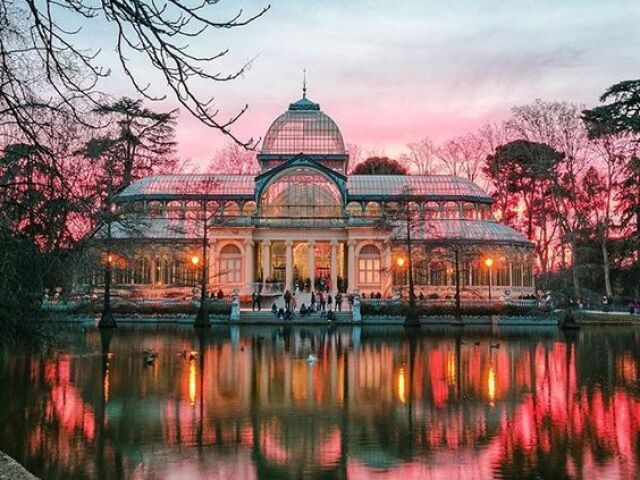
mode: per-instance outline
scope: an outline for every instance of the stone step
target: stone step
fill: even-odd
[[[240,321],[255,322],[262,322],[266,323],[281,322],[269,311],[254,312],[245,310],[240,312]],[[298,312],[293,321],[297,323],[301,323],[326,322],[326,319],[321,318],[321,312],[316,312],[312,314],[301,317]],[[352,312],[348,311],[346,312],[336,312],[335,315],[336,321],[341,322],[352,322]]]

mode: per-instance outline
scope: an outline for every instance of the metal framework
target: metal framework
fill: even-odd
[[[318,105],[306,99],[303,99],[289,106],[289,110],[282,114],[272,123],[265,136],[262,147],[261,154],[266,155],[293,155],[301,153],[310,154],[342,155],[346,154],[344,142],[341,132],[334,121],[320,110]]]
[[[342,217],[343,213],[341,192],[335,183],[316,170],[298,167],[290,169],[270,182],[264,190],[261,196],[259,206],[259,215],[264,218],[331,218]]]

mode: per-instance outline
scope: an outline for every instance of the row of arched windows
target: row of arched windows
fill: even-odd
[[[509,260],[505,257],[499,258],[490,271],[483,263],[481,257],[468,261],[461,262],[459,267],[460,283],[464,286],[488,286],[491,280],[491,285],[500,286],[529,287],[533,285],[533,271],[531,262],[523,256],[516,255]],[[438,253],[434,252],[434,258],[421,260],[419,255],[415,256],[413,265],[414,281],[415,285],[448,286],[455,285],[455,273],[453,261],[438,259]],[[381,283],[382,266],[381,253],[380,249],[371,243],[362,247],[359,253],[357,261],[357,274],[360,287],[379,287]],[[408,284],[406,263],[402,268],[392,268],[393,284],[399,286]]]
[[[424,203],[410,202],[407,208],[426,219],[492,219],[491,205],[486,204],[480,204],[469,202],[428,202]],[[166,202],[150,201],[145,204],[141,202],[132,202],[128,204],[121,204],[122,210],[136,214],[145,214],[151,217],[162,217],[182,219],[187,218],[199,219],[203,216],[203,203],[195,201],[170,201]],[[340,216],[340,207],[336,207],[322,203],[308,202],[294,205],[288,197],[289,202],[281,204],[275,204],[270,203],[262,208],[262,215],[267,217],[282,216],[309,216],[316,215],[320,217],[329,215],[321,209],[330,209],[330,216]],[[222,202],[208,201],[205,206],[207,216],[250,217],[256,213],[257,206],[255,201],[239,202],[234,201]],[[385,213],[398,211],[400,205],[396,202],[351,202],[346,205],[346,215],[353,217],[366,217],[375,218],[383,216]]]
[[[409,202],[405,207],[413,214],[418,215],[426,219],[493,219],[490,204],[480,204],[469,202],[449,202],[426,202],[422,203],[414,202]],[[369,202],[348,202],[346,209],[348,214],[353,217],[380,217],[387,213],[397,212],[402,207],[399,203],[394,201],[386,202],[379,202],[371,201]]]
[[[200,281],[201,269],[201,263],[193,264],[192,259],[193,255],[200,260],[199,251],[191,255],[179,255],[173,256],[164,254],[153,256],[141,256],[128,261],[123,258],[112,266],[112,284],[117,285],[156,285],[181,287],[198,285]],[[211,284],[236,285],[242,282],[242,252],[236,245],[227,244],[219,251],[213,272],[209,272]],[[102,267],[91,272],[90,278],[81,279],[81,283],[91,283],[97,285],[102,285],[104,281],[104,275]]]

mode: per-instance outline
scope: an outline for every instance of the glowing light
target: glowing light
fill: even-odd
[[[404,257],[401,256],[397,258],[396,262],[397,266],[401,268],[405,265],[405,261],[406,261]]]
[[[495,402],[496,394],[496,374],[494,368],[490,367],[488,374],[487,383],[487,393],[489,400],[490,406],[494,406]]]
[[[455,352],[449,351],[447,354],[447,381],[449,385],[455,385],[456,381],[456,363]]]
[[[193,361],[191,361],[189,367],[189,378],[188,382],[189,392],[189,401],[191,406],[195,405],[196,395],[196,379],[197,381],[196,374],[197,376],[196,363]]]
[[[110,382],[109,377],[110,371],[108,367],[108,365],[105,369],[105,371],[103,381],[103,398],[105,402],[109,402],[110,388]]]
[[[192,256],[191,261],[194,266],[196,266],[198,265],[200,260],[198,256],[197,255],[193,255],[195,256]]]
[[[491,257],[487,257],[484,262],[486,267],[489,268],[493,267],[494,261]]]
[[[397,390],[398,398],[402,404],[406,403],[406,395],[405,384],[406,380],[404,368],[401,367],[398,374],[397,385]]]
[[[110,254],[107,258],[108,263],[112,263],[113,261],[113,256],[111,255]]]

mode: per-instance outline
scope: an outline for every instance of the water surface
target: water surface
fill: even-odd
[[[584,330],[569,338],[553,329],[471,330],[431,330],[409,335],[400,328],[215,328],[206,334],[198,334],[190,327],[122,327],[109,336],[92,329],[65,334],[67,345],[38,355],[10,354],[0,358],[0,447],[44,479],[181,479],[448,479],[631,479],[640,477],[640,392],[638,380],[640,333],[632,330]],[[145,365],[142,351],[147,347],[160,352],[154,365]],[[193,359],[178,353],[194,351]]]

